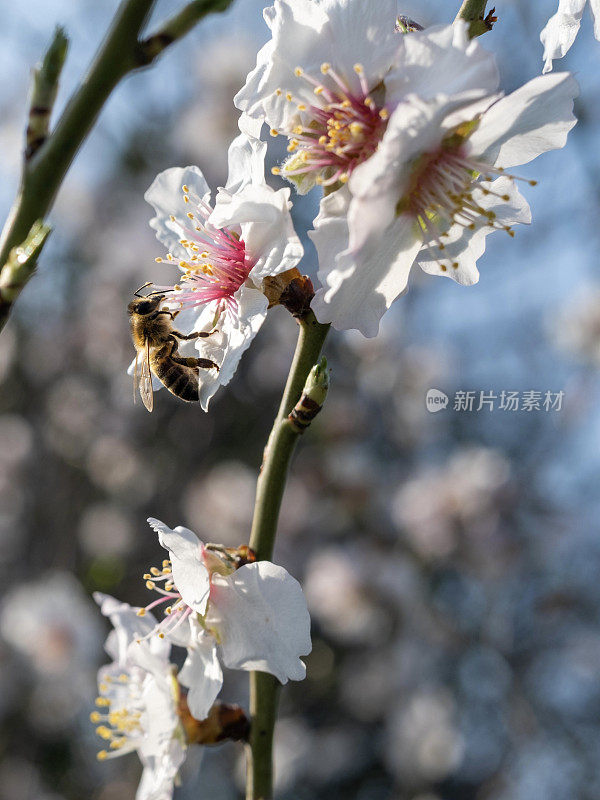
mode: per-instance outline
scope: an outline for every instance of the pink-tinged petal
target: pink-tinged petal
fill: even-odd
[[[143,198],[154,207],[156,215],[150,222],[150,226],[155,230],[157,238],[174,256],[186,259],[187,252],[180,243],[180,239],[185,237],[182,225],[182,220],[186,220],[186,214],[190,209],[183,199],[182,186],[186,185],[199,197],[208,202],[210,198],[210,189],[201,171],[195,166],[189,166],[184,168],[176,167],[168,169],[158,174]],[[176,216],[176,221],[171,220],[171,216]]]
[[[188,706],[193,717],[198,720],[202,720],[207,717],[221,689],[223,681],[222,671],[218,660],[215,640],[210,635],[202,634],[196,644],[188,650],[188,654],[185,662],[178,675],[178,679],[181,684],[189,688],[187,699]]]
[[[214,575],[207,621],[208,626],[218,631],[224,664],[231,669],[256,670],[272,673],[283,684],[289,679],[300,680],[305,677],[306,669],[299,657],[311,652],[310,619],[301,586],[285,569],[270,562],[263,561],[245,565],[228,577]]]
[[[577,121],[573,113],[573,100],[579,93],[578,84],[570,73],[556,73],[537,77],[490,107],[483,115],[479,126],[470,137],[467,151],[476,158],[503,168],[527,163],[546,151],[563,147],[570,131]]]
[[[303,254],[303,248],[293,226],[289,210],[291,204],[289,200],[290,190],[286,188],[275,191],[265,184],[261,185],[248,185],[235,194],[222,188],[218,193],[210,223],[216,227],[240,227],[248,261],[252,266],[248,276],[259,286],[264,277],[282,272],[292,268],[299,262]]]
[[[402,38],[395,33],[396,0],[380,0],[376,5],[360,0],[276,0],[274,6],[265,10],[265,18],[272,32],[272,38],[258,54],[256,68],[249,74],[246,84],[234,99],[236,106],[254,118],[264,114],[269,125],[276,128],[288,127],[299,116],[298,101],[310,104],[314,99],[313,86],[301,76],[294,74],[298,65],[309,75],[318,81],[324,80],[319,69],[324,62],[329,62],[351,91],[358,93],[362,87],[353,66],[358,63],[363,64],[367,85],[372,89],[384,78],[392,63],[395,50],[402,46]],[[288,91],[296,102],[290,102],[285,98]]]
[[[174,584],[186,604],[195,611],[201,615],[205,613],[210,587],[210,578],[202,557],[203,545],[196,535],[189,529],[179,526],[172,530],[159,520],[148,518],[149,525],[158,533],[160,543],[165,549],[169,550]]]

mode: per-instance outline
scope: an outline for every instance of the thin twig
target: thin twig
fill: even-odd
[[[104,41],[101,45],[89,70],[63,111],[53,131],[24,162],[20,188],[0,238],[0,264],[6,263],[11,250],[25,240],[35,220],[45,218],[72,161],[94,124],[102,108],[115,87],[130,72],[150,64],[167,45],[148,53],[140,60],[145,45],[139,37],[156,0],[123,0]],[[172,31],[169,44],[187,33],[197,21],[210,12],[223,10],[232,0],[201,0],[192,4],[194,13],[187,6],[166,25]],[[54,42],[43,61],[49,58]],[[0,319],[0,331],[6,320]]]
[[[259,476],[250,544],[259,560],[271,560],[282,498],[285,488],[288,468],[292,454],[301,432],[300,428],[290,422],[288,418],[303,394],[312,369],[318,359],[330,326],[319,324],[311,310],[299,322],[299,338],[278,414],[266,447],[261,472]],[[252,672],[250,678],[250,710],[252,719],[247,764],[246,800],[269,800],[272,796],[272,748],[279,683],[273,676],[258,672]],[[319,381],[323,376],[324,370],[319,373]]]

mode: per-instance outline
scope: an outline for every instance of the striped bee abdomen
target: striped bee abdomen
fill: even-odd
[[[199,400],[198,391],[199,385],[197,368],[193,368],[179,364],[169,357],[153,364],[153,370],[156,376],[171,393],[183,400],[189,402],[196,402]]]

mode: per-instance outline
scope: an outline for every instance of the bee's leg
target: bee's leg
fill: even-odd
[[[181,365],[193,368],[209,369],[214,368],[219,372],[220,368],[216,363],[209,359],[202,358],[175,356],[171,355],[171,360]]]
[[[206,338],[212,335],[217,332],[217,328],[210,332],[201,331],[188,334],[184,334],[176,330],[171,330],[171,335],[172,335],[182,340],[191,340],[199,338]]]

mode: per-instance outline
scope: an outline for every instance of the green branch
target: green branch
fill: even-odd
[[[7,260],[0,271],[0,325],[4,325],[14,302],[35,270],[38,258],[52,229],[41,221],[36,221],[32,227],[26,239],[22,244],[11,251]]]
[[[159,31],[140,42],[137,55],[138,65],[145,66],[149,64],[172,43],[185,35],[202,19],[210,13],[225,11],[234,0],[195,0],[186,6],[163,25]]]
[[[304,395],[321,406],[325,398],[324,386],[327,382],[327,374],[323,364],[314,369],[330,326],[319,324],[310,310],[299,322],[299,338],[281,404],[268,441],[258,482],[250,546],[256,553],[258,560],[270,560],[272,556],[282,498],[285,488],[288,468],[293,451],[303,428],[288,418],[295,409],[303,409]],[[272,796],[272,747],[279,683],[273,676],[259,672],[252,672],[250,678],[250,710],[252,719],[247,764],[246,800],[269,800]]]
[[[50,135],[45,131],[42,139],[24,162],[20,188],[0,238],[0,264],[6,263],[11,250],[25,240],[34,222],[46,217],[65,176],[77,152],[92,128],[102,108],[114,89],[126,75],[139,68],[150,64],[163,49],[189,31],[197,21],[210,12],[223,10],[232,0],[202,0],[190,4],[168,22],[164,30],[170,31],[168,38],[160,48],[154,47],[148,53],[148,43],[152,38],[140,42],[139,37],[156,0],[123,0],[104,41],[101,45],[88,72],[71,98]],[[61,34],[57,33],[40,67],[45,84],[56,88],[60,71]],[[5,322],[0,319],[0,331]]]
[[[462,19],[469,23],[469,36],[473,38],[490,31],[495,20],[491,14],[486,17],[485,15],[487,0],[464,0],[456,17],[455,21]]]

